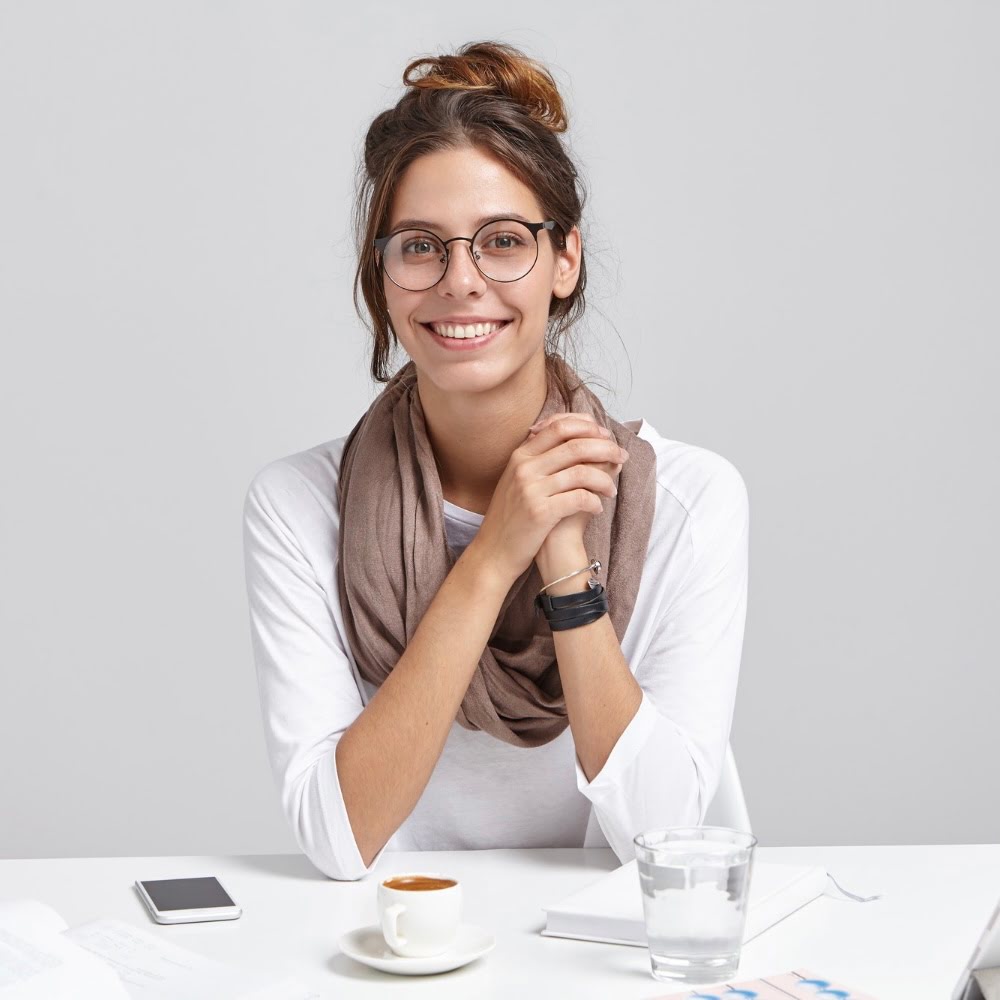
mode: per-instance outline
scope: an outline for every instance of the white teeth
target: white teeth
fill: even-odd
[[[455,339],[465,339],[483,336],[494,331],[504,325],[505,321],[486,324],[484,323],[469,325],[441,324],[429,324],[436,334]]]

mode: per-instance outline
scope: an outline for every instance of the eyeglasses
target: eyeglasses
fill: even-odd
[[[551,230],[557,225],[553,220],[535,223],[527,223],[512,219],[501,219],[487,222],[471,237],[454,237],[446,241],[430,231],[415,229],[404,229],[374,240],[374,246],[379,255],[382,268],[391,281],[402,289],[416,291],[425,290],[437,284],[445,275],[451,255],[450,243],[460,240],[468,242],[470,254],[480,273],[491,281],[512,282],[524,277],[536,264],[538,253],[537,233],[542,229]]]

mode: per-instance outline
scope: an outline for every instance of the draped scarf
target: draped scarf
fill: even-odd
[[[412,360],[396,372],[346,438],[336,491],[339,511],[338,593],[348,640],[361,676],[377,688],[394,668],[456,560],[446,542],[442,489],[420,399]],[[551,629],[533,601],[544,583],[533,561],[508,590],[455,720],[466,729],[483,731],[514,746],[536,747],[554,740],[569,724]],[[583,532],[586,555],[600,559],[613,629],[620,644],[633,612],[650,535],[655,503],[655,453],[651,444],[636,435],[640,421],[620,423],[609,416],[598,398],[560,357],[551,358],[572,387],[570,411],[592,415],[630,454],[618,476],[616,497],[602,498],[603,513],[592,515]],[[549,377],[547,397],[537,419],[567,409],[555,381]]]

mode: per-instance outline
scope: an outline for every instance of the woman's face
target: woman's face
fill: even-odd
[[[443,392],[482,392],[504,383],[534,358],[542,358],[551,296],[568,297],[578,281],[580,253],[580,236],[575,226],[567,238],[567,250],[558,252],[549,230],[538,231],[538,258],[530,272],[518,280],[498,283],[483,276],[472,261],[470,242],[461,240],[448,244],[451,254],[446,274],[436,285],[421,292],[401,289],[383,273],[383,283],[390,320],[396,336],[422,376]],[[385,233],[394,232],[407,220],[418,220],[444,241],[456,236],[471,237],[487,217],[514,215],[535,223],[546,219],[532,191],[492,156],[474,147],[428,153],[409,164],[398,184]],[[479,341],[449,339],[433,332],[429,324],[448,322],[508,321],[500,331]]]

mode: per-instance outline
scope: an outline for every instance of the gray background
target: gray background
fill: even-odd
[[[1000,671],[988,621],[997,610],[997,364],[999,7],[991,3],[838,2],[615,4],[582,12],[577,3],[379,4],[371,13],[328,3],[24,3],[0,6],[2,373],[2,683],[0,857],[294,852],[265,756],[249,637],[241,548],[241,508],[248,481],[265,462],[346,433],[372,398],[365,336],[349,301],[353,262],[348,220],[356,155],[369,119],[399,96],[406,61],[488,36],[519,45],[551,66],[570,106],[570,142],[592,190],[584,232],[593,280],[579,363],[612,385],[605,399],[621,420],[643,415],[663,434],[723,453],[745,476],[751,500],[750,600],[733,742],[755,828],[763,844],[969,843],[998,840],[1000,801],[995,792]]]

